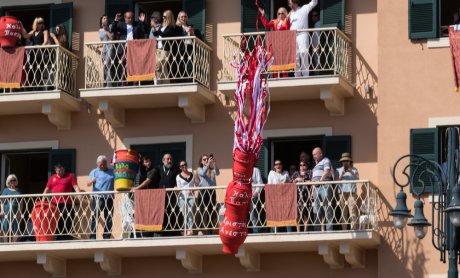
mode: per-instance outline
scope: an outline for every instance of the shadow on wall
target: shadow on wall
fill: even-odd
[[[118,149],[117,142],[117,138],[118,138],[117,134],[115,130],[107,120],[103,117],[101,117],[98,121],[98,125],[101,133],[105,138],[107,142],[113,150],[117,150]]]
[[[378,227],[378,231],[382,238],[382,243],[379,249],[379,268],[382,268],[380,273],[384,272],[389,275],[385,277],[411,278],[414,277],[424,277],[428,272],[425,266],[428,261],[424,247],[420,240],[412,233],[408,239],[406,232],[413,233],[412,228],[401,230],[394,227],[393,223],[393,219],[389,214],[393,208],[382,193],[379,190],[376,204]],[[397,192],[393,192],[395,197]],[[391,266],[391,270],[386,268]]]
[[[355,66],[356,64],[355,86],[357,93],[360,94],[363,99],[367,104],[369,108],[375,116],[377,116],[378,100],[378,94],[376,88],[377,88],[378,78],[374,71],[371,68],[364,58],[356,48],[355,51]]]

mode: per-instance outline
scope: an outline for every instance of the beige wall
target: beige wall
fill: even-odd
[[[409,152],[409,128],[423,128],[428,127],[428,118],[433,117],[448,117],[458,115],[458,95],[454,91],[453,75],[449,48],[428,49],[426,40],[412,41],[408,40],[408,8],[407,1],[390,0],[388,1],[378,1],[378,39],[379,43],[378,56],[379,89],[380,93],[378,116],[379,120],[378,133],[379,146],[378,151],[379,162],[378,166],[379,184],[384,197],[392,207],[395,203],[395,196],[397,192],[390,175],[390,170],[397,158]],[[402,232],[394,233],[393,238],[401,241],[387,240],[379,250],[379,277],[403,277],[400,273],[404,273],[405,277],[426,277],[430,274],[447,273],[447,266],[439,262],[439,254],[431,244],[431,230],[423,241],[416,240],[412,229],[407,228]],[[387,218],[382,224],[382,230],[390,232],[391,219]],[[431,222],[431,214],[430,205],[426,202],[425,214]],[[412,206],[412,202],[407,203]]]

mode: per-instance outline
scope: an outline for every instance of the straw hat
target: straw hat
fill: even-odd
[[[350,153],[346,152],[341,154],[343,155],[342,156],[340,160],[338,161],[342,162],[344,161],[348,161],[352,162],[353,161]]]

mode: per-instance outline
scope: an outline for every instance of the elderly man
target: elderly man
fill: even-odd
[[[342,216],[346,223],[342,224],[343,231],[347,229],[347,224],[349,221],[351,225],[351,229],[356,229],[356,224],[358,215],[358,211],[356,202],[357,198],[356,189],[356,184],[352,183],[342,183],[339,188],[341,194],[340,199],[340,207],[342,210]],[[348,181],[355,180],[359,180],[359,174],[357,169],[353,165],[353,161],[351,157],[350,153],[343,153],[340,160],[342,167],[338,169],[339,176],[338,180],[343,180]]]
[[[176,187],[177,183],[176,178],[180,171],[173,165],[173,159],[171,154],[165,153],[162,159],[162,164],[157,167],[158,172],[159,176],[158,188],[163,188],[167,189]],[[178,199],[177,192],[173,191],[166,192],[165,215],[164,219],[163,226],[165,230],[177,229],[180,225],[179,226],[177,215],[180,215]],[[180,234],[177,232],[163,232],[163,235],[168,236],[173,236]]]
[[[291,24],[290,30],[297,30],[308,29],[309,15],[310,11],[318,4],[318,0],[311,0],[310,3],[301,6],[301,0],[289,0],[288,4],[291,9],[289,16]],[[308,52],[309,40],[308,33],[304,31],[297,33],[296,42],[296,68],[295,75],[296,77],[303,76],[308,76],[309,74],[308,68],[309,68]]]
[[[134,14],[131,10],[124,13],[124,21],[121,21],[121,13],[117,13],[116,15],[110,31],[115,35],[116,34],[118,35],[117,39],[123,40],[143,39],[148,28],[145,22],[145,13],[140,11],[139,17],[139,21],[134,21]]]
[[[315,222],[316,226],[316,230],[320,231],[324,231],[324,226],[322,225],[324,221],[324,213],[326,220],[326,231],[332,231],[333,229],[332,220],[333,222],[333,210],[331,205],[329,205],[329,202],[332,202],[333,193],[333,189],[331,184],[323,184],[321,185],[316,185],[313,189],[313,196],[314,200],[313,205],[314,213],[316,213]],[[312,174],[312,181],[318,182],[325,181],[332,181],[332,174],[331,176],[332,169],[330,160],[326,157],[325,158],[321,148],[318,147],[313,150],[312,154],[316,165],[313,169]]]
[[[73,206],[73,202],[71,196],[63,196],[62,193],[70,193],[74,190],[79,193],[80,189],[73,174],[65,172],[65,168],[62,164],[58,163],[54,167],[56,174],[52,175],[49,180],[43,193],[44,194],[52,193],[55,194],[60,194],[52,197],[51,202],[57,205],[61,216],[60,217],[58,222],[58,226],[55,233],[59,235],[55,236],[57,240],[71,240],[74,238],[71,236],[72,230],[72,222],[74,213]]]
[[[91,203],[91,208],[93,213],[90,230],[91,230],[90,239],[96,239],[96,228],[103,213],[105,221],[103,239],[110,239],[111,235],[112,227],[113,205],[113,194],[94,194]],[[114,170],[108,168],[107,157],[104,155],[99,155],[96,161],[97,167],[90,172],[87,186],[93,186],[93,192],[110,191],[114,191]]]

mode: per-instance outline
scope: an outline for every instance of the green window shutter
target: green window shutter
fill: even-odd
[[[112,23],[115,17],[116,12],[117,13],[122,13],[122,14],[127,11],[133,11],[133,0],[105,0],[105,13],[108,17],[109,19],[109,23]]]
[[[4,10],[1,6],[0,9],[0,16],[4,16]]]
[[[266,182],[267,180],[269,167],[270,168],[268,164],[269,162],[269,140],[265,139],[262,146],[260,150],[259,160],[257,161],[256,166],[260,170],[263,181]]]
[[[325,156],[329,158],[334,169],[338,169],[341,165],[339,161],[341,157],[342,153],[346,152],[351,153],[351,136],[345,135],[343,136],[325,136],[323,142],[323,151]]]
[[[345,3],[345,0],[321,0],[320,5],[321,9],[320,16],[321,23],[321,27],[337,27],[343,30],[344,26]]]
[[[204,0],[183,0],[183,10],[187,13],[190,23],[193,25],[196,30],[200,31],[202,38],[204,38],[206,33],[205,30],[205,23],[206,5],[206,1]]]
[[[67,31],[68,35],[69,49],[72,49],[72,28],[73,8],[73,4],[71,1],[70,3],[58,4],[52,5],[50,8],[50,31],[54,32],[57,25],[62,23],[65,27]]]
[[[256,19],[258,23],[258,31],[266,31],[261,21],[257,18],[259,14],[254,0],[241,0],[241,32],[245,33],[246,32],[257,32],[256,23]],[[259,3],[260,7],[264,9],[266,15],[268,21],[271,13],[270,10],[270,4],[268,0],[260,0]]]
[[[51,175],[55,173],[54,170],[54,166],[59,163],[63,165],[65,167],[66,171],[67,172],[72,173],[76,176],[76,150],[74,149],[55,149],[57,150],[52,150],[49,152],[48,165],[48,178],[52,176]]]
[[[437,38],[439,35],[439,5],[438,0],[409,0],[409,39],[416,39]]]
[[[160,165],[164,154],[166,153],[170,153],[173,159],[174,165],[178,165],[180,160],[186,159],[186,143],[167,143],[165,144],[159,144],[137,145],[132,145],[130,148],[137,151],[142,156],[147,156],[151,158],[152,164],[154,166]],[[192,166],[194,161],[187,161],[190,167]]]
[[[410,154],[417,155],[429,160],[437,162],[439,161],[438,132],[437,128],[426,128],[422,129],[410,129]],[[425,185],[424,193],[430,193],[434,190],[436,193],[440,186],[431,184],[430,179],[427,175],[422,175],[421,171],[414,171],[417,169],[415,167],[411,167],[410,171],[413,178],[413,187],[411,187],[411,192],[415,192],[419,193],[423,189],[423,185]],[[418,162],[413,159],[410,162],[415,164]]]

